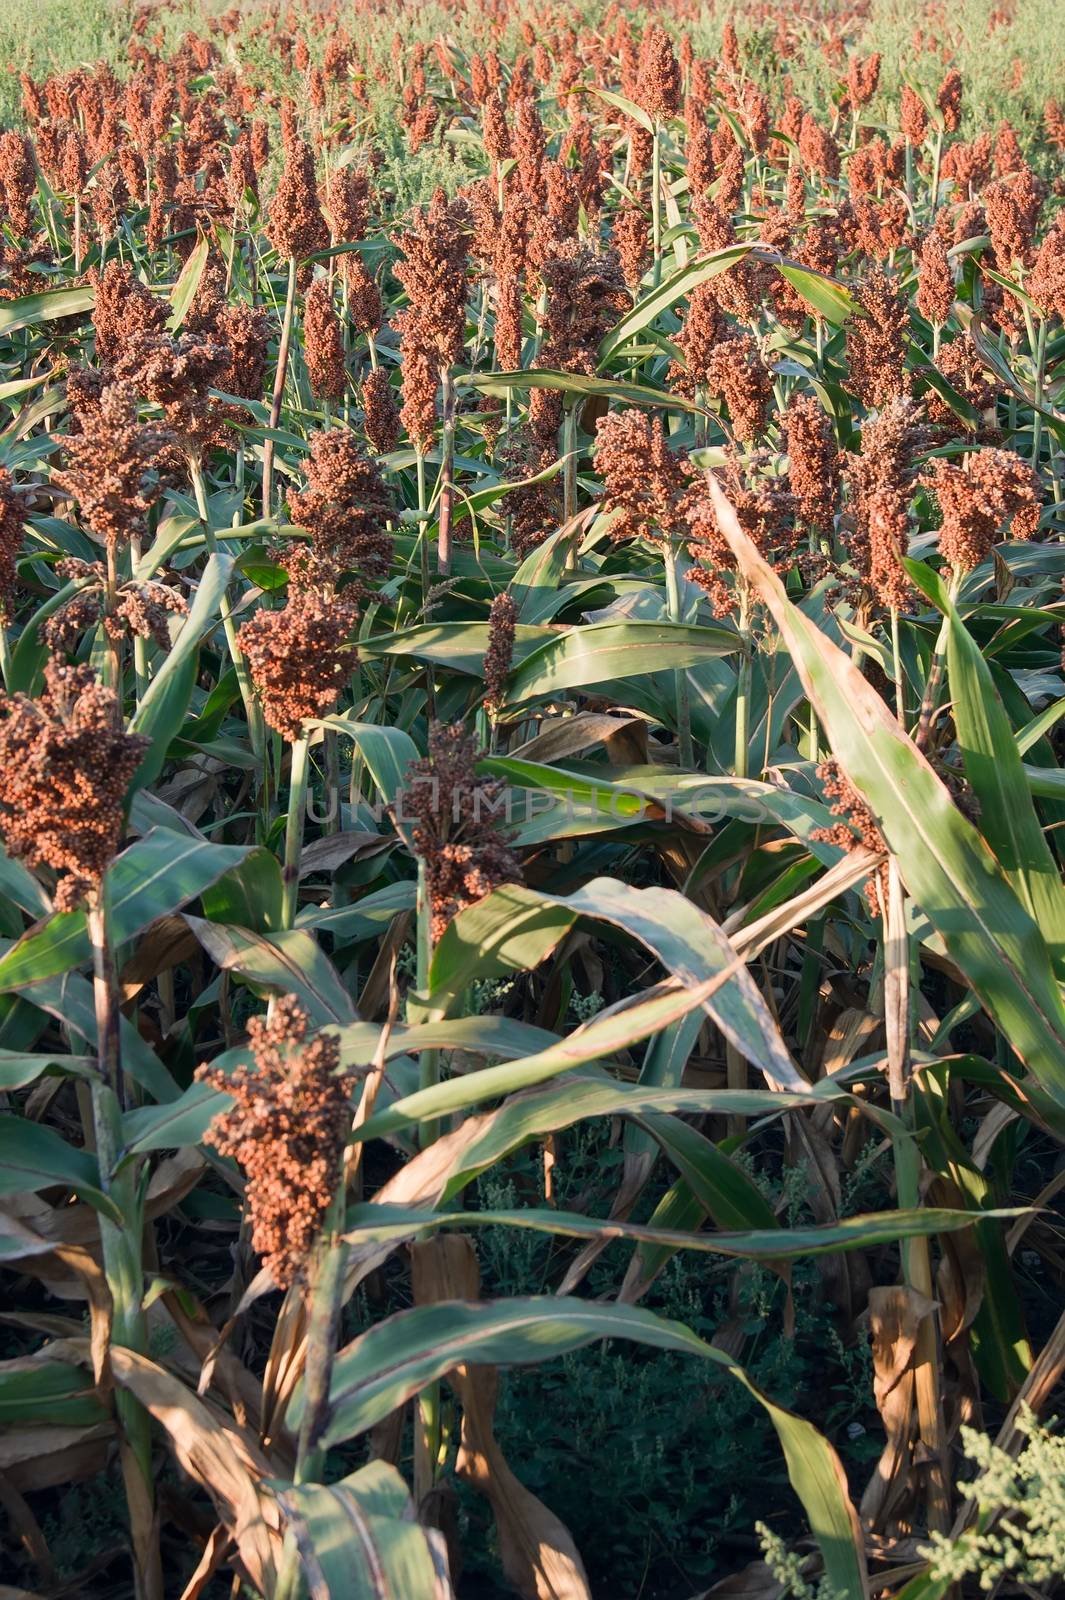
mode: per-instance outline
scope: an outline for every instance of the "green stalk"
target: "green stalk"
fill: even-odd
[[[889,858],[886,903],[883,913],[884,1005],[888,1085],[893,1114],[907,1125],[908,1133],[892,1140],[899,1208],[915,1209],[921,1205],[920,1153],[912,1134],[910,1019],[910,942],[906,925],[904,890],[896,857]],[[938,1347],[934,1310],[920,1321],[914,1361],[915,1393],[919,1432],[927,1478],[926,1491],[928,1528],[946,1532],[951,1521],[947,1447],[940,1396]],[[928,1239],[922,1238],[904,1242],[901,1249],[904,1281],[909,1288],[933,1302],[935,1293]]]
[[[898,606],[892,605],[890,609],[890,615],[895,693],[897,718],[901,726],[905,729],[905,687],[901,661]]]
[[[443,366],[440,374],[442,398],[442,457],[439,476],[439,499],[437,564],[440,577],[450,577],[452,561],[453,459],[455,436],[455,387],[450,368]]]
[[[419,858],[416,901],[416,917],[417,959],[416,974],[419,993],[424,995],[429,990],[432,956],[431,911],[425,863]],[[419,1058],[419,1087],[423,1089],[431,1087],[439,1081],[439,1051],[421,1051]],[[440,1132],[440,1125],[436,1120],[422,1125],[420,1140],[423,1147],[435,1142]]]
[[[141,1258],[143,1214],[138,1192],[137,1164],[130,1160],[119,1166],[122,1145],[120,1009],[117,973],[110,936],[107,886],[105,880],[87,909],[87,923],[93,958],[93,982],[99,1070],[92,1083],[93,1129],[102,1187],[121,1212],[121,1224],[100,1213],[99,1220],[104,1272],[112,1300],[111,1345],[145,1353],[147,1337],[143,1306],[143,1270]],[[115,1385],[114,1402],[120,1431],[122,1468],[127,1487],[138,1597],[161,1600],[164,1585],[153,1508],[154,1495],[149,1414],[128,1389]]]
[[[326,1452],[321,1443],[329,1412],[329,1397],[342,1311],[348,1247],[342,1236],[346,1204],[346,1180],[342,1177],[327,1213],[317,1248],[309,1299],[304,1386],[305,1397],[292,1482],[297,1485],[320,1481],[324,1469]],[[290,1531],[286,1532],[273,1600],[295,1600],[303,1588],[297,1544]]]
[[[749,628],[749,599],[745,580],[739,579],[741,587],[738,628],[741,643],[736,692],[734,764],[735,776],[740,779],[748,777],[750,699],[752,676],[752,655]]]
[[[933,216],[937,210],[940,172],[944,137],[944,128],[939,128],[936,133],[933,156],[933,167],[931,179],[931,212]]]
[[[119,719],[122,715],[123,692],[121,647],[120,636],[112,637],[108,634],[107,651],[107,682],[115,693]],[[112,618],[116,611],[118,587],[117,562],[117,552],[114,540],[108,539],[106,550],[106,573],[105,614]]]
[[[1042,441],[1043,420],[1040,408],[1043,404],[1044,394],[1047,336],[1047,319],[1041,316],[1035,348],[1035,408],[1033,418],[1033,440],[1031,461],[1033,469],[1039,469]]]
[[[133,640],[134,668],[136,702],[139,707],[148,686],[147,639],[137,633]],[[140,535],[132,535],[130,541],[131,570],[135,573],[140,562],[142,553]]]
[[[577,423],[576,406],[570,405],[564,413],[561,446],[564,459],[563,476],[563,521],[568,522],[575,515],[577,507],[577,464],[576,445]]]
[[[928,742],[932,720],[936,710],[947,646],[948,624],[944,616],[937,638],[925,683],[914,740],[918,748],[923,750]],[[954,570],[949,581],[948,590],[951,601],[956,601],[962,577],[961,571]]]
[[[269,426],[272,431],[278,427],[286,379],[294,315],[297,266],[295,257],[288,260],[288,271],[286,297],[271,404]],[[264,520],[271,516],[274,444],[271,437],[264,442],[262,493],[262,513]]]
[[[652,285],[657,287],[661,280],[662,269],[661,250],[661,217],[660,206],[661,166],[660,125],[656,119],[653,132],[652,157],[652,208],[651,212],[652,230]]]
[[[689,687],[686,669],[680,667],[674,671],[674,683],[680,764],[683,769],[694,770],[694,752],[691,728]],[[664,558],[668,614],[671,622],[678,623],[683,621],[680,596],[680,587],[676,551],[668,545]]]
[[[289,787],[289,805],[286,823],[283,872],[283,927],[288,929],[294,926],[298,902],[299,869],[303,838],[303,826],[309,770],[309,736],[305,733],[292,742]]]

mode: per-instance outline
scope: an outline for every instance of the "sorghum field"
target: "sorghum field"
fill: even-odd
[[[1065,1585],[1061,1192],[1065,1189],[1065,784],[1059,759],[1065,702],[1065,67],[1049,4],[721,6],[458,0],[446,8],[350,0],[194,8],[65,4],[9,11],[0,156],[0,1246],[0,1597],[4,1600],[488,1600],[1054,1596]]]

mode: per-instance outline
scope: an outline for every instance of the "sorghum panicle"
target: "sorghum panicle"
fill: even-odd
[[[46,666],[44,689],[35,700],[24,694],[0,695],[0,830],[8,853],[35,868],[47,867],[58,874],[54,905],[58,911],[71,911],[96,891],[118,848],[123,826],[123,805],[128,784],[150,741],[123,729],[114,691],[99,684],[90,665],[69,666],[53,658]]]
[[[245,1198],[250,1222],[252,1245],[280,1288],[287,1288],[304,1277],[325,1216],[339,1183],[351,1112],[348,1077],[340,1071],[339,1041],[335,1033],[310,1034],[310,1019],[298,999],[290,994],[275,1001],[270,1018],[252,1017],[247,1028],[253,1062],[228,1074],[206,1063],[197,1069],[196,1079],[231,1097],[234,1103],[215,1117],[204,1137],[221,1155],[233,1158],[246,1174]]]

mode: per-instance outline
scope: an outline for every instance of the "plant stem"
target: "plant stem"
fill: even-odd
[[[674,682],[680,767],[690,770],[694,769],[694,752],[691,728],[689,685],[685,668],[677,668],[674,673]],[[665,550],[665,572],[668,614],[672,622],[679,623],[683,621],[680,596],[680,587],[676,552],[671,546]]]
[[[1033,438],[1031,462],[1034,470],[1039,469],[1042,442],[1043,420],[1041,410],[1043,404],[1047,338],[1047,319],[1041,316],[1035,347],[1035,407],[1033,415]]]
[[[901,660],[899,626],[899,615],[897,606],[891,605],[890,614],[896,708],[897,717],[901,727],[905,727],[905,688]]]
[[[893,1113],[911,1129],[907,1136],[893,1140],[898,1204],[900,1208],[915,1209],[921,1205],[920,1155],[912,1134],[912,1109],[910,1098],[910,949],[905,917],[905,897],[898,862],[893,856],[888,865],[887,903],[884,909],[884,1008],[887,1050],[888,1083]],[[919,1432],[927,1474],[927,1520],[929,1529],[947,1531],[951,1520],[947,1447],[939,1390],[939,1358],[934,1308],[920,1320],[914,1362],[915,1390]],[[903,1278],[908,1287],[931,1303],[935,1298],[928,1239],[919,1237],[902,1243]]]
[[[141,703],[148,686],[147,641],[142,635],[136,634],[133,642],[135,691],[137,706]],[[130,539],[131,572],[135,573],[140,562],[142,553],[140,536],[135,534]]]
[[[283,872],[283,925],[287,930],[294,926],[298,903],[299,871],[303,837],[303,825],[309,769],[309,736],[305,733],[291,743],[291,760],[289,786],[289,805],[286,823]]]
[[[565,412],[562,428],[562,453],[564,458],[563,475],[563,521],[568,522],[576,514],[578,489],[577,480],[577,458],[576,451],[577,417],[576,407],[571,405]]]
[[[99,1222],[104,1272],[112,1300],[111,1344],[142,1353],[146,1348],[146,1328],[142,1305],[143,1273],[141,1259],[143,1216],[138,1194],[136,1165],[132,1160],[119,1167],[119,1154],[122,1145],[121,1098],[120,1009],[117,974],[109,933],[108,894],[106,879],[88,906],[87,923],[93,958],[93,984],[99,1070],[92,1084],[93,1130],[102,1188],[122,1214],[121,1224],[101,1212]],[[116,1385],[113,1399],[119,1425],[121,1462],[129,1509],[138,1600],[161,1600],[164,1586],[154,1513],[150,1418],[141,1403],[127,1390]]]
[[[424,860],[418,859],[416,910],[417,965],[416,970],[418,990],[423,996],[429,989],[432,957],[431,906]],[[419,1058],[419,1088],[430,1088],[439,1081],[439,1051],[421,1051]],[[422,1124],[420,1140],[423,1148],[436,1141],[440,1131],[440,1125],[436,1120]]]
[[[295,258],[289,258],[285,308],[278,351],[269,422],[270,429],[274,431],[278,427],[286,379],[294,313],[297,266]],[[271,515],[274,445],[271,437],[264,442],[262,493],[262,517],[267,520]]]
[[[325,1451],[320,1442],[328,1419],[330,1390],[342,1312],[348,1247],[342,1236],[346,1202],[346,1180],[342,1177],[325,1218],[316,1253],[309,1298],[304,1379],[304,1407],[299,1431],[293,1481],[296,1486],[319,1480],[325,1465]],[[303,1587],[296,1539],[287,1530],[273,1600],[294,1600]]]
[[[437,563],[440,577],[450,577],[452,560],[452,526],[453,492],[452,483],[455,430],[455,387],[450,369],[444,366],[441,370],[442,410],[442,456],[439,479],[439,499]]]
[[[930,208],[933,217],[937,209],[938,203],[939,180],[944,138],[944,130],[940,127],[936,132],[933,156],[933,166],[931,180]]]
[[[652,137],[652,208],[651,212],[652,232],[652,285],[657,287],[661,280],[662,269],[661,248],[661,198],[660,194],[661,182],[661,128],[656,119]]]
[[[122,674],[121,635],[108,635],[107,653],[108,659],[108,679],[116,698],[119,720],[122,716],[123,690]],[[114,540],[108,539],[106,550],[105,616],[115,617],[118,589],[117,552]]]
[[[734,768],[736,778],[746,778],[748,774],[750,732],[749,731],[750,699],[752,672],[751,643],[749,631],[749,598],[745,580],[739,579],[741,590],[738,623],[740,639],[740,657],[737,676],[735,714],[735,745]]]

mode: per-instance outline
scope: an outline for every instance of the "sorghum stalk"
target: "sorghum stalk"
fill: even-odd
[[[415,1488],[419,1498],[430,1489],[435,1481],[440,1434],[440,1384],[434,1381],[418,1396],[415,1422]],[[419,858],[416,896],[417,982],[420,994],[427,993],[432,955],[431,908],[424,860]],[[439,1051],[421,1051],[419,1058],[419,1088],[430,1088],[439,1081]],[[423,1149],[434,1142],[440,1134],[440,1123],[434,1121],[421,1124],[418,1138]]]
[[[309,1295],[304,1382],[304,1407],[299,1431],[293,1481],[297,1486],[320,1479],[326,1455],[320,1443],[328,1415],[329,1397],[344,1298],[344,1284],[348,1247],[342,1236],[346,1201],[346,1180],[342,1177],[324,1222],[322,1234],[318,1244]],[[287,1530],[273,1600],[294,1600],[302,1588],[298,1551],[294,1536]]]
[[[890,615],[893,661],[893,668],[897,718],[901,726],[905,729],[905,689],[900,647],[899,620],[899,611],[897,605],[890,606]]]
[[[937,638],[925,683],[914,740],[919,749],[923,749],[928,740],[932,720],[936,710],[946,651],[949,628],[948,619],[944,616]],[[960,588],[962,574],[956,568],[952,573],[948,586],[949,599],[953,605]]]
[[[884,1002],[889,1090],[894,1115],[907,1125],[907,1133],[892,1140],[899,1207],[913,1210],[921,1205],[920,1155],[914,1139],[910,1082],[910,944],[906,926],[904,889],[896,858],[889,858],[888,885],[883,921]],[[915,1389],[919,1434],[925,1452],[928,1472],[927,1521],[929,1529],[944,1531],[950,1526],[951,1514],[944,1422],[939,1395],[937,1338],[934,1311],[920,1321],[914,1363]],[[927,1238],[904,1241],[901,1247],[904,1282],[913,1290],[931,1302],[935,1293]]]
[[[1034,346],[1035,382],[1033,421],[1033,439],[1031,461],[1033,469],[1039,469],[1042,441],[1042,425],[1043,421],[1041,409],[1043,404],[1048,326],[1047,319],[1041,316]]]
[[[110,942],[106,878],[93,894],[86,914],[93,959],[93,979],[99,1071],[92,1084],[93,1128],[102,1189],[122,1214],[119,1224],[101,1211],[99,1221],[104,1271],[112,1301],[111,1343],[143,1354],[147,1347],[141,1254],[143,1215],[138,1195],[136,1163],[129,1159],[120,1168],[121,1130],[121,1102],[120,1007],[117,972]],[[116,1386],[113,1400],[120,1427],[120,1454],[130,1507],[137,1594],[145,1600],[162,1600],[163,1586],[160,1553],[152,1513],[154,1480],[151,1457],[150,1417],[140,1402],[126,1389]]]
[[[562,429],[562,453],[564,458],[563,475],[563,519],[567,524],[577,512],[577,409],[572,403],[565,412]],[[571,554],[575,557],[575,549],[571,546]]]
[[[123,696],[121,644],[119,636],[109,636],[107,650],[109,685],[114,691],[120,718]],[[118,586],[116,542],[109,538],[106,548],[106,575],[105,612],[108,617],[113,616],[116,608]]]
[[[283,926],[287,929],[294,926],[298,902],[299,872],[303,838],[303,824],[309,772],[309,735],[305,732],[291,743],[289,790],[289,806],[286,825],[283,872]]]
[[[652,224],[652,282],[655,287],[660,283],[662,271],[661,238],[661,125],[656,117],[652,138],[652,176],[651,180],[652,194],[651,220]]]
[[[686,669],[678,668],[674,673],[674,681],[680,765],[690,771],[694,766],[694,753],[691,729],[689,688]],[[672,545],[667,545],[664,554],[665,575],[668,613],[671,622],[678,623],[683,621],[680,596],[680,586],[676,552]]]
[[[944,129],[940,126],[936,131],[933,155],[933,165],[931,179],[930,208],[933,216],[938,206],[939,181],[944,139]]]
[[[138,707],[148,687],[147,639],[139,633],[134,635],[133,644],[135,688],[136,699]],[[140,535],[132,534],[130,540],[130,552],[131,572],[135,574],[139,565],[142,552]]]
[[[419,859],[418,866],[416,905],[417,930],[416,973],[419,993],[428,992],[433,949],[431,927],[431,908],[424,860]],[[439,1080],[439,1051],[421,1051],[419,1058],[419,1087],[423,1089],[433,1087]],[[438,1121],[421,1124],[420,1141],[423,1147],[435,1142],[440,1130]]]
[[[286,379],[294,315],[297,269],[296,257],[289,257],[285,309],[282,324],[271,404],[269,426],[272,431],[278,427]],[[262,514],[264,519],[269,519],[271,512],[274,445],[272,438],[267,438],[264,444],[262,492]]]
[[[443,577],[450,577],[452,561],[453,458],[455,437],[455,387],[450,368],[444,365],[440,374],[442,397],[442,454],[439,478],[438,555],[437,561],[439,574]]]
[[[734,770],[736,778],[746,778],[748,774],[749,752],[749,708],[752,674],[752,651],[749,627],[749,598],[746,581],[742,578],[737,578],[740,592],[738,626],[740,641],[740,656],[737,675],[735,718]]]

